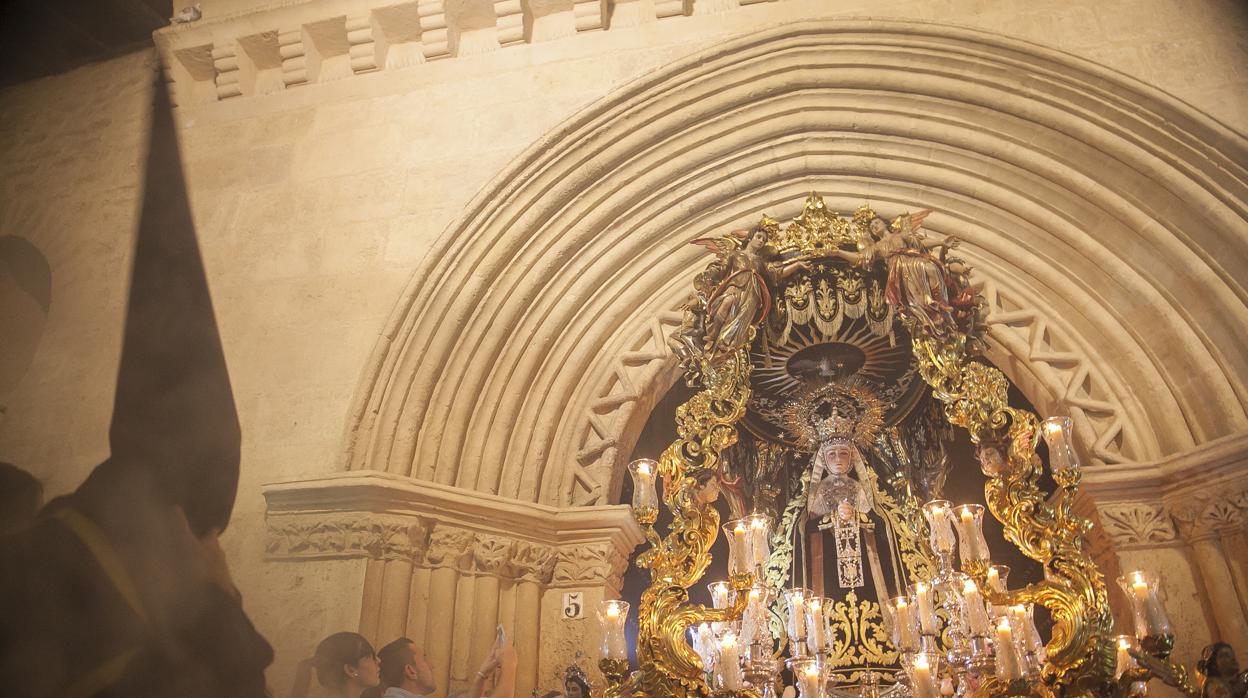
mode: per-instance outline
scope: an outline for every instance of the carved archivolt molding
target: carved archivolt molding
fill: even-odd
[[[1248,141],[1175,99],[1063,53],[966,29],[908,22],[819,20],[772,27],[681,60],[594,104],[541,139],[496,177],[435,244],[405,290],[370,359],[349,423],[344,468],[380,470],[555,506],[599,500],[610,476],[592,460],[623,442],[610,405],[639,395],[633,366],[619,373],[605,393],[601,359],[641,350],[618,333],[643,306],[656,317],[673,306],[653,306],[701,257],[689,240],[754,223],[762,212],[778,213],[813,189],[836,192],[827,205],[848,210],[867,200],[881,210],[933,208],[932,234],[958,234],[973,265],[1062,323],[1017,315],[1000,331],[1013,337],[1040,381],[1097,425],[1093,454],[1105,462],[1154,459],[1245,428],[1247,355],[1217,349],[1248,343],[1248,303],[1227,271],[1248,255],[1239,237],[1248,207]],[[1173,281],[1177,267],[1208,292],[1180,294]],[[605,435],[587,438],[585,410],[593,410]],[[1034,136],[1021,143],[1014,135],[1021,129]]]

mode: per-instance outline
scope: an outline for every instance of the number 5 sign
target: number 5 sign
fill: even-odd
[[[567,592],[563,594],[563,605],[562,614],[564,619],[579,619],[583,617],[583,592]]]

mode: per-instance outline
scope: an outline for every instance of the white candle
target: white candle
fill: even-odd
[[[821,598],[816,597],[810,599],[807,605],[807,613],[808,629],[807,634],[808,644],[813,654],[823,650],[825,639],[825,624],[823,602]]]
[[[750,530],[751,538],[750,543],[753,566],[760,571],[765,566],[770,554],[768,540],[767,520],[760,516],[753,516],[750,521]]]
[[[789,611],[789,631],[791,640],[799,643],[804,641],[806,636],[805,605],[806,601],[804,594],[801,590],[793,590],[788,593]]]
[[[993,565],[988,568],[987,575],[988,588],[998,594],[1006,595],[1007,589],[1007,584],[1006,579],[1009,571],[1008,567],[1001,565]],[[1005,605],[994,603],[990,606],[993,619],[1001,616],[1004,612]]]
[[[912,678],[915,698],[936,698],[938,694],[937,689],[930,665],[926,654],[921,653],[915,656],[912,666]]]
[[[1009,618],[1003,616],[997,626],[996,647],[996,662],[997,674],[999,678],[1009,681],[1021,678],[1022,674],[1021,662],[1015,644]]]
[[[967,579],[964,584],[962,594],[964,605],[966,609],[967,619],[972,635],[979,637],[987,637],[991,635],[990,622],[984,601],[974,581]]]
[[[822,698],[823,693],[822,689],[821,672],[818,664],[812,661],[807,663],[798,673],[798,676],[801,698]]]
[[[698,634],[700,649],[699,653],[703,660],[705,671],[711,672],[715,669],[714,665],[716,653],[716,644],[713,630],[710,623],[703,623],[699,625],[697,630]]]
[[[915,593],[917,602],[920,627],[923,635],[936,635],[937,620],[932,595],[932,587],[924,582],[918,582],[915,587]]]
[[[1117,648],[1115,678],[1119,678],[1125,672],[1135,667],[1135,659],[1130,655],[1131,641],[1128,636],[1119,636],[1117,639]]]
[[[739,652],[736,636],[731,632],[726,632],[719,644],[719,660],[725,689],[732,691],[742,690],[743,686],[743,675],[739,659]]]
[[[898,649],[904,652],[913,651],[919,646],[913,609],[904,596],[894,599],[895,622],[897,626]]]

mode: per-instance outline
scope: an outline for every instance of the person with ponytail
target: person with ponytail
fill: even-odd
[[[314,669],[318,682],[336,698],[359,698],[366,691],[380,686],[380,664],[373,647],[363,636],[352,632],[338,632],[327,637],[319,643],[313,656],[300,662],[290,698],[307,698],[311,675]]]

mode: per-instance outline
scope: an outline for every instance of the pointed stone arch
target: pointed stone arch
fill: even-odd
[[[1141,457],[1157,457],[1240,430],[1248,424],[1248,355],[1248,295],[1242,277],[1248,255],[1241,233],[1248,219],[1248,140],[1179,101],[1134,80],[1055,50],[965,29],[913,22],[818,20],[773,27],[691,56],[598,101],[533,145],[477,196],[416,271],[369,362],[349,425],[344,467],[377,469],[524,500],[563,505],[586,499],[574,491],[602,483],[577,471],[576,453],[586,447],[579,419],[595,400],[625,400],[637,391],[632,375],[618,374],[619,396],[595,395],[613,358],[647,350],[619,332],[637,317],[661,317],[698,262],[687,241],[773,215],[814,189],[839,211],[869,200],[879,211],[936,208],[928,228],[964,238],[966,255],[995,282],[1002,308],[1001,345],[1036,382],[1061,395],[1063,403],[1109,421],[1092,447],[1108,453],[1125,438]]]

